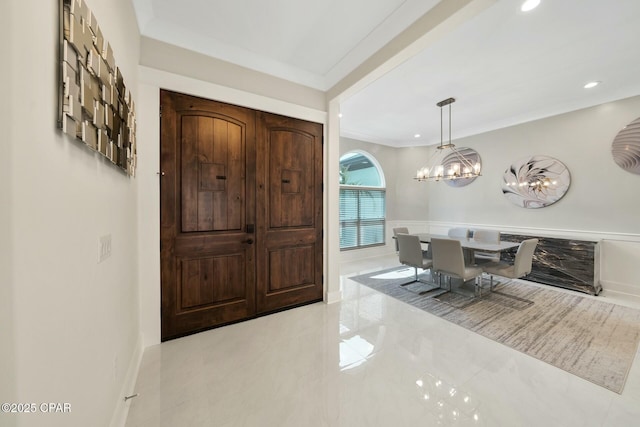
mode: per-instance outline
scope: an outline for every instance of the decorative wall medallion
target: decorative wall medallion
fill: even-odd
[[[613,158],[617,165],[625,170],[635,174],[640,174],[640,117],[621,130],[614,139],[612,143],[612,152]]]
[[[508,200],[521,207],[528,208],[541,208],[551,205],[563,197],[570,185],[570,173],[564,164],[558,160],[548,156],[532,156],[517,160],[504,172],[502,188],[503,193]]]
[[[449,186],[456,187],[462,187],[467,185],[474,181],[478,176],[473,176],[468,178],[464,178],[465,174],[465,163],[468,165],[479,165],[478,173],[481,173],[481,160],[478,152],[470,148],[462,147],[457,149],[458,153],[453,152],[444,157],[442,164],[444,172],[451,170],[458,170],[459,175],[463,177],[458,179],[444,180]],[[459,158],[458,154],[464,158],[464,162]]]

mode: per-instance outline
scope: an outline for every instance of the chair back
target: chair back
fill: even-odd
[[[395,227],[394,229],[393,227],[393,232],[394,236],[397,236],[399,234],[408,234],[409,232],[407,227]],[[395,248],[396,252],[399,252],[399,246],[397,238],[395,240]]]
[[[397,236],[399,234],[409,234],[408,228],[406,227],[395,227],[394,229],[393,227],[393,232],[394,236]]]
[[[522,241],[517,251],[514,262],[514,276],[517,278],[522,277],[530,273],[532,269],[532,261],[535,250],[538,243],[538,239],[528,239],[523,241]]]
[[[422,268],[423,262],[423,257],[419,237],[415,235],[405,234],[398,234],[396,238],[399,246],[399,259],[400,263],[418,268]]]
[[[473,239],[476,241],[485,243],[498,244],[500,243],[500,232],[495,230],[478,229],[474,231],[473,235]]]
[[[430,244],[432,248],[433,256],[433,270],[448,275],[452,275],[461,277],[464,276],[465,270],[465,264],[463,252],[460,240],[432,238]]]
[[[452,228],[448,230],[448,236],[454,238],[469,238],[469,229],[467,228]]]

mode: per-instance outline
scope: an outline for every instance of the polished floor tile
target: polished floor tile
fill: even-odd
[[[341,265],[343,300],[335,304],[317,303],[156,345],[145,350],[136,386],[137,398],[132,401],[126,426],[248,426],[415,426],[636,426],[640,417],[640,360],[635,360],[622,395],[617,394],[349,280],[350,276],[398,264],[396,256]],[[637,302],[620,300],[623,304],[637,307]]]

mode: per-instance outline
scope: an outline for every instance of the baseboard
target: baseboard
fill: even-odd
[[[340,289],[339,291],[329,292],[328,291],[325,295],[324,302],[327,304],[331,304],[336,302],[340,302],[342,299],[342,292]]]
[[[142,341],[142,335],[139,334],[126,374],[124,383],[119,393],[114,412],[110,423],[110,427],[124,427],[127,419],[130,401],[125,402],[124,397],[133,394],[143,354]]]
[[[640,286],[629,285],[629,284],[612,281],[605,281],[601,280],[600,282],[603,287],[603,290],[617,294],[621,296],[627,295],[634,298],[640,298]]]

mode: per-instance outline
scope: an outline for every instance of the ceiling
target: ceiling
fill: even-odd
[[[475,17],[467,20],[417,54],[374,81],[341,103],[341,135],[396,147],[432,144],[440,141],[440,110],[435,103],[450,97],[457,98],[452,107],[452,135],[454,139],[640,94],[640,0],[543,0],[538,8],[526,13],[520,11],[521,0],[498,0]],[[437,4],[438,0],[182,0],[132,0],[142,34],[149,37],[321,90],[328,90],[379,49]],[[584,84],[594,80],[602,83],[591,89],[583,89]]]

